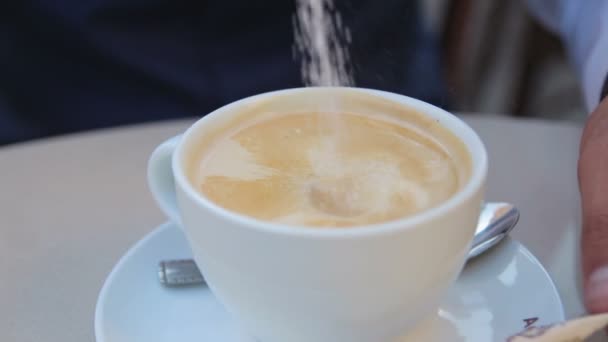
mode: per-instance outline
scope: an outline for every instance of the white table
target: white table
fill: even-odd
[[[0,330],[0,341],[65,342],[94,341],[93,317],[96,298],[105,278],[115,263],[132,244],[165,220],[149,195],[145,177],[147,158],[157,144],[185,129],[192,120],[133,126],[38,141],[0,149]],[[488,199],[514,202],[521,210],[521,221],[513,235],[530,248],[547,268],[557,284],[570,318],[583,313],[579,283],[578,242],[580,214],[576,175],[577,150],[581,128],[572,124],[517,120],[482,115],[464,117],[479,133],[487,144],[490,156]]]

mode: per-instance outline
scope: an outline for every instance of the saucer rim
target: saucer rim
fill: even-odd
[[[520,247],[519,250],[523,254],[537,265],[538,265],[542,272],[546,277],[549,281],[549,284],[552,290],[556,295],[558,305],[560,309],[558,313],[562,320],[566,320],[566,313],[561,294],[553,278],[544,265],[540,261],[524,244],[517,240],[507,237],[507,239],[510,239],[514,242],[518,243]]]
[[[94,321],[94,333],[96,341],[101,342],[107,341],[104,335],[105,335],[103,327],[103,303],[107,303],[108,294],[110,287],[116,277],[118,276],[119,270],[122,270],[124,264],[146,244],[150,240],[157,235],[162,233],[165,229],[169,229],[173,226],[180,230],[182,229],[178,225],[171,221],[167,221],[159,225],[141,238],[135,243],[130,246],[127,250],[114,265],[111,271],[106,278],[98,295],[95,308]]]

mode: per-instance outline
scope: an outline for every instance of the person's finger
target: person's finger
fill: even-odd
[[[585,284],[585,302],[588,310],[593,313],[608,312],[608,100],[605,100],[588,119],[581,141],[580,154],[578,169],[579,183],[582,202],[583,221],[582,236],[582,253],[583,273]]]

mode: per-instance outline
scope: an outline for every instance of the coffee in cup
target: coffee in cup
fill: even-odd
[[[398,108],[383,99],[366,99],[362,112],[297,112],[276,111],[261,105],[245,111],[228,125],[217,129],[212,138],[200,141],[188,171],[190,180],[201,195],[227,210],[261,220],[288,225],[315,227],[351,227],[384,222],[413,215],[444,202],[458,191],[468,180],[470,173],[470,161],[463,143],[437,122],[412,109]],[[343,97],[335,101],[352,101]]]

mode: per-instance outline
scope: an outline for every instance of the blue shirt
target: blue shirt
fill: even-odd
[[[250,95],[277,89],[301,86],[299,62],[292,57],[293,36],[292,21],[295,4],[289,0],[52,0],[3,1],[0,8],[0,144],[51,135],[138,122],[203,115],[225,104]],[[437,47],[432,37],[423,31],[415,1],[391,0],[337,0],[337,5],[352,33],[353,41],[351,51],[357,86],[395,91],[442,105],[444,98]]]

